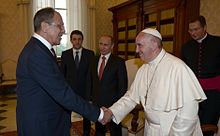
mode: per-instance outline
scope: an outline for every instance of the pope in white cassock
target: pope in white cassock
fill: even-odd
[[[145,114],[145,126],[144,135],[147,136],[202,136],[199,119],[197,114],[198,112],[198,103],[206,99],[206,97],[197,79],[189,67],[182,61],[178,58],[166,52],[162,47],[162,36],[156,29],[148,28],[142,31],[137,35],[136,40],[136,51],[139,55],[142,60],[147,62],[141,66],[136,75],[135,79],[130,88],[124,96],[109,108],[112,111],[108,111],[112,114],[113,121],[117,123],[121,122],[124,117],[133,109],[134,109],[137,104],[141,104],[143,106]]]

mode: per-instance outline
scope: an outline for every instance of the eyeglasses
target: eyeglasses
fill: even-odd
[[[64,28],[64,24],[59,24],[52,23],[48,24],[56,27],[58,27],[56,28],[63,29]]]
[[[189,33],[196,32],[204,28],[202,27],[198,27],[194,28],[189,28],[188,31]]]
[[[98,44],[101,45],[108,46],[112,44],[100,43]]]

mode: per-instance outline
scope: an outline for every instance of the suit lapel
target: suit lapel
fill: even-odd
[[[110,69],[111,71],[111,67],[113,62],[113,58],[112,53],[109,57],[109,58],[106,64],[103,72],[102,79],[104,79],[106,74],[109,73]]]
[[[85,53],[86,53],[83,47],[82,49],[81,56],[79,64],[79,67],[84,67],[81,65],[85,64],[82,62],[85,62],[85,55],[86,57]]]
[[[85,63],[82,63],[85,61],[86,53],[84,48],[82,48],[81,54],[79,62],[79,67],[83,67],[81,66]],[[72,52],[71,51],[73,58],[73,64],[75,69],[76,69],[75,60],[73,54],[73,49]]]
[[[73,53],[73,49],[71,48],[68,52],[68,56],[67,54],[68,58],[69,59],[66,59],[70,61],[66,63],[69,63],[73,70],[74,72],[76,69],[75,62]]]
[[[36,43],[37,41],[37,46],[38,46],[43,50],[57,62],[56,58],[55,58],[48,48],[39,40],[33,37],[32,38]]]
[[[98,77],[98,66],[100,55],[98,56],[96,56],[95,61],[95,74],[98,80],[99,80]]]

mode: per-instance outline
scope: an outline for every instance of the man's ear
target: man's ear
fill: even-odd
[[[205,31],[207,31],[207,25],[205,25],[204,28]]]
[[[42,22],[41,25],[41,29],[43,32],[47,32],[48,28],[49,28],[49,24],[45,22]]]
[[[151,41],[151,46],[152,44],[151,48],[154,50],[155,50],[159,47],[158,46],[157,42],[155,38],[152,38]]]
[[[114,45],[113,43],[111,46],[111,49],[113,49]]]

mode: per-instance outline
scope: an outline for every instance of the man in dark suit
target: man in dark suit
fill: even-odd
[[[74,30],[73,32],[72,30],[70,37],[70,41],[72,44],[72,48],[63,52],[61,56],[61,69],[67,81],[71,86],[74,89],[76,89],[75,93],[76,93],[86,100],[88,100],[89,102],[90,95],[86,90],[86,78],[88,74],[89,66],[90,63],[92,58],[94,57],[94,52],[90,50],[86,49],[82,47],[83,40],[83,36],[82,32],[78,30]],[[83,136],[89,136],[90,134],[91,123],[89,122],[91,121],[84,117],[83,118]]]
[[[207,97],[207,100],[202,102],[200,105],[199,110],[199,116],[201,124],[201,125],[206,124],[213,124],[217,126],[220,115],[220,37],[218,36],[211,35],[206,32],[207,28],[206,21],[204,17],[203,16],[199,16],[191,21],[189,24],[189,33],[191,36],[193,38],[183,45],[182,50],[182,58],[185,62],[193,71],[199,80],[200,83]],[[203,136],[213,136],[213,132],[207,133],[207,132],[203,134],[205,135]]]
[[[99,42],[99,46],[100,56],[97,56],[92,64],[90,69],[91,71],[91,82],[91,86],[89,86],[90,91],[91,89],[92,95],[92,103],[100,107],[104,106],[107,107],[111,106],[114,102],[115,102],[122,96],[123,96],[127,89],[127,73],[124,59],[112,54],[111,51],[113,48],[113,38],[110,36],[105,35],[100,38]],[[111,136],[121,136],[122,134],[121,128],[121,124],[118,125],[113,122],[109,122],[109,127]],[[96,122],[95,124],[96,132],[96,136],[105,136],[106,130],[106,126]]]
[[[100,113],[100,108],[93,106],[84,100],[74,92],[74,90],[67,84],[65,79],[57,64],[56,59],[53,55],[55,55],[53,51],[49,51],[51,50],[53,45],[60,45],[61,36],[65,33],[64,24],[62,20],[61,15],[52,8],[45,8],[40,10],[35,14],[34,19],[34,30],[35,32],[23,49],[19,57],[18,61],[16,74],[17,80],[17,107],[16,112],[17,126],[18,136],[69,136],[71,124],[69,112],[71,110],[83,115],[84,116],[93,121],[102,120],[103,111],[102,109]]]

